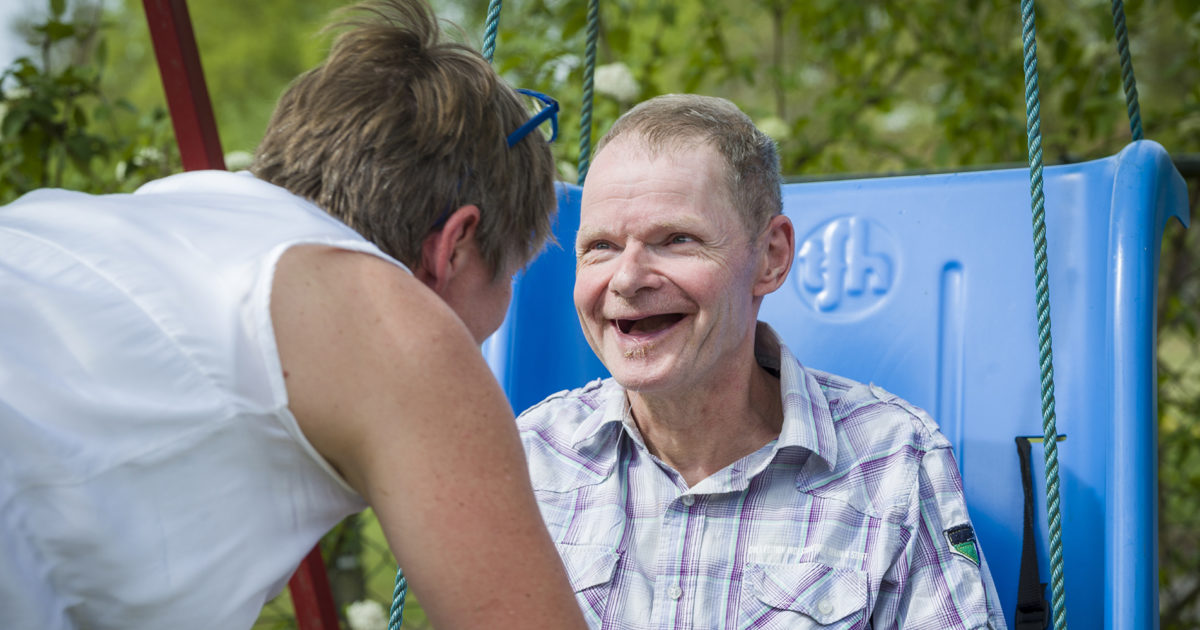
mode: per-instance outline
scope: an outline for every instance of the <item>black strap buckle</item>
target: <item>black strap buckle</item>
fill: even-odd
[[[1040,574],[1039,559],[1036,551],[1034,505],[1031,454],[1031,442],[1044,442],[1044,436],[1017,436],[1015,440],[1019,456],[1024,498],[1024,527],[1021,559],[1019,572],[1018,599],[1014,620],[1014,630],[1043,630],[1050,626],[1051,616],[1049,603],[1045,596],[1047,584],[1039,582]],[[1060,434],[1056,441],[1063,441],[1066,437]]]

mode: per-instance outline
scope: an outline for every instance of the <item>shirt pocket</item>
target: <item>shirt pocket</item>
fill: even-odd
[[[573,590],[577,593],[596,586],[610,584],[620,556],[615,550],[601,545],[579,545],[559,543],[557,547],[569,577]]]
[[[610,547],[599,545],[580,545],[557,543],[557,549],[562,559],[572,587],[589,627],[596,628],[600,627],[613,585],[613,581],[620,554]]]
[[[858,629],[867,627],[867,577],[864,572],[852,569],[841,569],[818,563],[807,562],[791,564],[749,563],[745,568],[741,601],[741,618],[739,627],[805,629],[811,628],[830,629]]]

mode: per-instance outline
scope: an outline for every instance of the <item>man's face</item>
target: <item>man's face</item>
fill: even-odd
[[[725,365],[751,355],[758,302],[753,286],[763,258],[729,199],[723,159],[707,144],[651,156],[636,137],[624,136],[607,145],[591,167],[582,196],[580,228],[576,242],[577,268],[574,301],[588,343],[619,383],[628,389],[649,393],[685,392],[720,379]]]

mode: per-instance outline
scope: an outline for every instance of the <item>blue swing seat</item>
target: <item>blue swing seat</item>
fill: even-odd
[[[804,364],[881,386],[930,411],[954,446],[974,522],[1011,627],[1016,598],[1023,529],[1023,497],[1015,436],[1042,436],[1028,169],[788,184],[783,189],[785,212],[796,226],[797,257],[787,284],[765,300],[759,317],[773,325]],[[1139,140],[1111,158],[1045,169],[1049,266],[1057,406],[1062,510],[1068,622],[1075,628],[1145,629],[1158,627],[1155,305],[1160,244],[1166,221],[1173,216],[1186,224],[1186,187],[1161,145]],[[483,349],[517,412],[553,393],[607,374],[582,337],[572,302],[574,234],[578,226],[579,187],[562,186],[557,241],[517,280],[507,321]],[[1041,446],[1033,445],[1041,581],[1049,582]]]

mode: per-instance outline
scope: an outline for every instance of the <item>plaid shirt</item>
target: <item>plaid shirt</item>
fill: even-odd
[[[803,367],[765,324],[759,324],[756,343],[759,364],[779,372],[785,412],[779,438],[690,488],[680,475],[648,451],[631,417],[624,390],[610,379],[553,395],[522,414],[518,420],[538,501],[590,627],[619,629],[818,628],[933,629],[1006,627],[992,581],[971,529],[957,468],[948,442],[925,412],[880,389]]]

